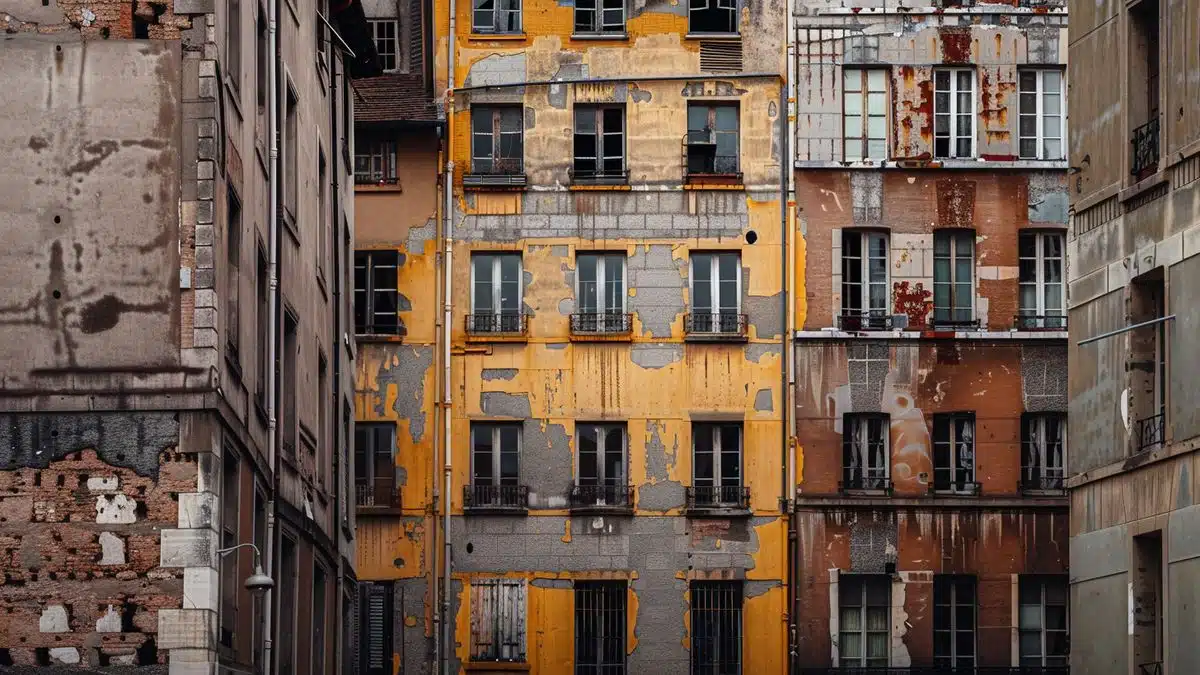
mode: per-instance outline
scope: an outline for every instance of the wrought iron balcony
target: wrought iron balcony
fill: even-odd
[[[523,513],[528,509],[529,487],[524,485],[482,485],[472,484],[464,486],[464,492],[463,505],[465,510],[476,512]]]
[[[747,322],[747,315],[729,312],[718,313],[697,313],[685,315],[685,331],[689,339],[696,340],[717,340],[742,339],[746,338]]]
[[[1062,469],[1048,470],[1042,467],[1022,467],[1021,475],[1022,477],[1019,486],[1021,493],[1061,493],[1065,487],[1065,480]]]
[[[1135,427],[1135,435],[1138,452],[1146,451],[1162,445],[1165,439],[1165,413],[1160,413],[1146,418],[1137,420]]]
[[[1015,329],[1021,331],[1062,331],[1067,329],[1067,319],[1066,315],[1048,315],[1018,314],[1015,318],[1014,325]]]
[[[688,486],[686,490],[686,507],[688,511],[695,512],[718,511],[750,511],[750,491],[748,487],[740,486]]]
[[[571,490],[570,497],[570,508],[574,511],[601,512],[628,512],[632,510],[634,501],[634,491],[632,486],[624,485],[574,485]]]
[[[1160,126],[1158,117],[1156,114],[1150,121],[1134,129],[1131,135],[1131,173],[1140,180],[1154,173],[1157,169],[1160,157],[1159,130]]]
[[[843,479],[839,484],[839,491],[844,493],[851,492],[882,492],[890,494],[892,489],[892,483],[884,469],[864,469],[856,467],[844,467],[843,472]]]
[[[837,319],[839,329],[847,331],[862,331],[893,330],[893,316],[885,311],[881,310],[843,310]]]
[[[1069,675],[1069,666],[976,666],[972,667],[928,666],[910,666],[908,667],[829,667],[807,668],[802,667],[797,670],[798,675]],[[1146,675],[1160,675],[1151,673]]]
[[[583,171],[572,168],[568,172],[571,183],[575,185],[628,185],[629,174],[628,170],[599,170]]]
[[[628,335],[632,333],[632,314],[626,313],[579,313],[571,315],[570,320],[571,334],[578,336],[615,336]]]
[[[466,331],[469,336],[523,336],[527,334],[528,330],[529,317],[525,314],[507,313],[487,313],[483,314],[470,314],[466,316]]]
[[[523,163],[521,159],[502,158],[493,160],[485,166],[474,166],[470,172],[463,175],[463,186],[469,188],[495,187],[500,188],[524,188],[527,184],[527,177],[523,171]]]
[[[355,489],[356,506],[367,508],[394,508],[399,507],[400,502],[398,490],[393,480],[377,480],[373,482],[356,482]]]

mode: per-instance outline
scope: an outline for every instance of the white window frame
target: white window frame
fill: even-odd
[[[734,251],[698,251],[696,254],[710,256],[710,277],[708,281],[710,288],[712,304],[707,313],[711,316],[718,317],[728,310],[720,306],[720,282],[719,273],[721,256],[733,256],[737,263],[737,272],[735,276],[736,286],[734,314],[740,314],[742,310],[741,302],[742,290],[742,269],[740,252]],[[695,285],[696,281],[695,270],[695,257],[689,257],[689,303],[692,309],[696,310],[695,297]],[[720,323],[718,319],[713,321],[714,332]]]
[[[1047,412],[1043,413],[1026,413],[1022,431],[1028,435],[1022,439],[1021,476],[1022,482],[1033,485],[1034,479],[1033,471],[1038,471],[1037,479],[1057,478],[1065,481],[1065,459],[1067,455],[1067,414],[1060,412]],[[1047,434],[1047,427],[1049,421],[1056,421],[1059,426],[1059,439],[1054,441],[1062,444],[1057,454],[1057,465],[1051,465],[1050,449],[1051,441]],[[1032,453],[1036,453],[1040,463],[1036,466],[1030,463],[1033,458]],[[1045,488],[1037,486],[1028,489],[1036,490]]]
[[[848,230],[843,230],[841,246],[842,270],[841,285],[842,289],[841,302],[843,312],[856,310],[848,304],[846,294],[847,278],[845,272],[845,266],[847,259],[845,241],[847,237],[858,237],[860,241],[860,255],[858,264],[861,271],[861,280],[858,284],[860,307],[856,309],[864,316],[872,316],[871,312],[880,312],[882,316],[889,313],[891,304],[890,255],[890,233],[885,231],[871,230]],[[871,255],[870,243],[874,241],[882,240],[884,244],[884,278],[880,281],[872,281],[870,277],[870,261],[880,259]],[[883,283],[885,294],[884,306],[876,308],[871,306],[870,289],[873,284],[877,285]]]
[[[1019,107],[1018,128],[1018,152],[1021,159],[1030,160],[1062,161],[1066,159],[1066,129],[1067,119],[1066,106],[1067,102],[1066,93],[1065,71],[1059,69],[1019,69],[1018,74],[1018,103]],[[1057,116],[1059,123],[1059,134],[1058,139],[1062,151],[1055,157],[1048,156],[1045,146],[1047,137],[1045,133],[1045,121],[1049,116],[1044,112],[1046,98],[1050,95],[1056,95],[1059,100],[1059,112]],[[1020,119],[1030,116],[1035,118],[1036,131],[1034,136],[1021,135]],[[1046,94],[1045,77],[1048,72],[1059,76],[1059,91],[1055,94]],[[1022,76],[1028,73],[1036,76],[1035,89],[1031,91],[1021,90]],[[1036,143],[1035,155],[1031,156],[1022,153],[1021,142],[1027,139],[1034,139]],[[1033,94],[1035,102],[1034,111],[1027,111],[1022,103],[1025,94]]]
[[[378,49],[381,41],[392,42],[392,47],[391,55],[395,64],[393,68],[383,68],[383,72],[387,73],[398,72],[402,67],[400,37],[400,23],[398,18],[372,18],[367,21],[371,24],[372,34],[372,40],[381,59],[381,66],[383,66],[382,59],[384,52]],[[390,38],[380,35],[380,26],[389,23],[392,27],[392,34]]]
[[[509,311],[508,315],[521,315],[524,303],[523,292],[523,258],[519,252],[495,251],[493,252],[476,252],[471,255],[470,281],[471,287],[471,314],[484,314],[477,308],[476,287],[475,283],[476,273],[476,260],[487,257],[492,259],[492,276],[491,287],[494,301],[493,309],[488,313],[492,316],[499,316],[507,314],[500,306],[501,290],[501,262],[503,258],[511,256],[518,260],[517,308],[515,312]]]
[[[1020,636],[1025,633],[1032,633],[1036,631],[1040,636],[1040,653],[1037,657],[1040,661],[1039,666],[1066,666],[1069,662],[1069,653],[1063,657],[1065,662],[1053,664],[1047,663],[1047,633],[1046,610],[1047,606],[1046,593],[1048,578],[1043,576],[1032,575],[1028,577],[1018,578],[1018,584],[1037,582],[1040,595],[1038,607],[1040,611],[1039,628],[1025,628],[1021,620],[1020,613],[1022,607],[1031,605],[1022,605],[1020,601],[1020,589],[1018,585],[1017,619],[1018,637],[1017,652],[1018,666],[1022,665],[1025,657],[1021,652]],[[1070,635],[1070,606],[1069,587],[1064,587],[1064,608],[1066,629],[1061,631],[1056,628],[1053,632],[1064,632],[1068,640]]]
[[[1063,317],[1065,321],[1066,311],[1065,274],[1066,270],[1065,249],[1065,234],[1060,231],[1032,231],[1019,233],[1018,246],[1019,261],[1033,260],[1035,264],[1035,275],[1033,281],[1022,281],[1018,275],[1019,290],[1018,297],[1018,310],[1020,314],[1038,317]],[[1057,260],[1059,267],[1058,295],[1059,303],[1058,314],[1048,315],[1045,300],[1047,292],[1046,264]],[[1033,237],[1035,242],[1035,256],[1031,258],[1020,255],[1020,240],[1026,237]],[[1019,291],[1030,284],[1035,288],[1035,307],[1028,307],[1023,304],[1025,296]],[[1058,239],[1060,256],[1046,256],[1048,238]]]
[[[486,429],[491,432],[491,455],[490,486],[495,487],[521,485],[522,471],[523,427],[520,423],[497,422],[481,422],[471,425],[469,436],[470,470],[469,479],[469,485],[477,485],[476,480],[475,436],[477,432]],[[518,462],[515,482],[507,484],[501,482],[501,432],[505,429],[515,429],[517,433],[517,441],[516,454]]]
[[[580,486],[583,478],[580,474],[582,463],[580,456],[582,448],[581,440],[585,430],[591,429],[597,433],[597,455],[596,473],[594,485],[603,486],[623,487],[629,484],[629,470],[628,435],[625,423],[578,423],[576,430],[576,458],[574,474],[575,485]],[[621,435],[621,475],[614,478],[605,475],[605,458],[608,454],[604,445],[605,434],[612,430],[618,430]]]
[[[888,70],[877,68],[864,69],[847,68],[843,69],[843,109],[842,122],[843,144],[843,157],[847,161],[886,160],[889,155],[889,130],[888,119],[889,103]],[[872,118],[882,119],[883,133],[882,137],[871,136],[869,123]],[[882,108],[878,114],[872,114],[870,102],[873,95],[882,95]],[[871,88],[871,76],[876,73],[883,77],[881,90]],[[881,155],[872,154],[870,150],[872,141],[883,142],[883,151]],[[851,141],[858,141],[861,145],[861,152],[856,154],[849,151]],[[851,116],[859,118],[857,129],[848,128]],[[858,114],[853,116],[851,102],[857,100]],[[849,131],[858,131],[857,135],[852,135]],[[851,90],[851,84],[858,88]]]
[[[933,467],[934,490],[939,493],[972,495],[976,493],[976,486],[978,459],[978,424],[976,414],[963,412],[938,414],[934,415],[934,436],[932,440],[934,447]],[[948,454],[949,466],[940,468],[937,464],[938,445],[948,445]],[[969,443],[970,449],[970,466],[964,466],[964,461],[960,455],[960,444]],[[958,436],[958,424],[961,420],[968,422],[969,441],[965,439],[966,434]],[[947,439],[937,437],[938,423],[944,421],[949,431]],[[938,477],[943,472],[949,472],[949,483],[944,487],[937,487]],[[960,478],[965,485],[962,489],[957,488]]]
[[[626,255],[621,253],[598,251],[590,251],[577,253],[575,284],[575,296],[578,310],[579,301],[582,297],[581,287],[582,282],[579,261],[584,258],[591,257],[596,258],[596,274],[597,300],[594,314],[600,315],[607,314],[626,314],[627,296],[628,291],[627,281]],[[621,280],[620,307],[608,307],[606,288],[609,282],[608,268],[611,261],[619,261]]]
[[[977,76],[974,68],[936,68],[933,72],[935,94],[934,99],[934,141],[933,154],[936,159],[956,159],[975,158],[977,154]],[[949,115],[948,135],[949,145],[946,155],[938,155],[937,150],[937,118],[944,115]],[[963,92],[958,86],[958,75],[965,72],[970,74],[970,110],[966,112],[959,110],[958,97]],[[937,93],[949,93],[950,110],[940,111],[937,106]],[[970,151],[966,154],[958,154],[957,149],[957,141],[962,138],[970,138]],[[958,128],[959,115],[968,115],[970,127],[967,134]],[[947,72],[949,81],[949,89],[937,89],[938,75]]]
[[[865,574],[867,575],[839,575],[838,585],[853,583],[858,585],[858,598],[859,604],[855,606],[843,605],[840,587],[837,607],[838,615],[838,641],[839,645],[838,666],[844,668],[885,668],[890,665],[891,612],[890,583],[888,589],[888,602],[885,607],[888,618],[888,628],[887,653],[883,656],[868,657],[869,635],[881,633],[884,631],[868,629],[868,609],[880,605],[868,605],[868,587],[872,581],[879,583],[888,577],[884,575]],[[847,656],[842,648],[842,634],[855,633],[859,635],[861,650],[859,656]],[[845,609],[856,609],[859,616],[859,628],[847,631],[842,616]],[[872,659],[876,663],[869,663]]]
[[[937,287],[941,284],[950,285],[949,305],[945,307],[949,315],[941,322],[951,324],[963,322],[954,315],[957,310],[969,309],[968,323],[975,319],[975,297],[977,286],[974,276],[977,254],[974,230],[959,229],[948,229],[934,231],[934,276],[933,281],[934,299],[933,322],[938,323]],[[956,301],[958,297],[958,285],[964,283],[957,278],[957,264],[961,258],[957,250],[959,241],[962,237],[968,239],[971,245],[970,258],[970,284],[967,307],[962,307]],[[939,281],[936,273],[939,256],[937,249],[937,239],[944,236],[949,242],[949,279]]]
[[[848,443],[854,456],[866,460],[870,459],[872,442],[870,437],[871,421],[880,423],[881,436],[878,442],[882,445],[882,467],[870,466],[866,464],[856,467],[846,465],[845,447],[843,447],[843,474],[852,468],[857,468],[861,473],[862,484],[858,486],[846,486],[851,489],[877,490],[885,488],[890,477],[890,416],[885,413],[848,413],[843,416],[843,431],[844,445]],[[882,475],[867,475],[868,471],[877,473],[882,468]],[[877,484],[873,481],[883,481]]]

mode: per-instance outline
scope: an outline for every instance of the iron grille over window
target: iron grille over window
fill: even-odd
[[[580,106],[575,108],[574,149],[574,160],[571,175],[573,183],[626,183],[625,156],[624,108],[619,106]]]
[[[396,159],[396,145],[394,141],[378,140],[365,140],[358,144],[355,154],[355,185],[389,185],[398,183]]]
[[[356,422],[354,427],[355,439],[355,475],[356,505],[366,507],[389,507],[397,505],[397,498],[395,474],[395,425],[391,423],[374,423]]]
[[[1039,413],[1022,415],[1022,460],[1021,487],[1023,491],[1061,491],[1064,487],[1064,470],[1066,431],[1066,415],[1061,413]]]
[[[355,251],[355,275],[354,294],[355,330],[356,334],[375,334],[396,335],[403,334],[403,328],[398,315],[399,304],[398,277],[398,254],[396,250]]]
[[[741,582],[733,581],[707,582],[693,581],[690,585],[691,617],[691,675],[742,675],[742,615],[743,593]]]
[[[889,449],[890,419],[888,415],[878,414],[846,414],[843,419],[843,489],[852,490],[885,490],[890,488],[889,469]]]
[[[1160,157],[1159,142],[1159,120],[1156,116],[1148,122],[1134,129],[1131,136],[1132,156],[1131,173],[1140,180],[1153,173],[1157,169]]]
[[[842,668],[851,667],[887,667],[889,657],[890,625],[890,600],[891,588],[890,577],[883,575],[840,575],[838,582],[839,606],[839,664]]]
[[[625,581],[605,581],[587,582],[577,581],[574,588],[575,604],[575,675],[624,675],[626,671],[627,594]]]
[[[933,486],[935,491],[959,494],[977,494],[979,485],[975,482],[975,413],[934,414],[934,482]]]
[[[844,157],[847,161],[870,159],[883,160],[888,157],[887,142],[887,85],[888,71],[881,69],[861,70],[848,68],[843,71]]]
[[[975,104],[974,93],[975,71],[970,69],[939,69],[934,72],[935,90],[934,113],[935,118],[934,141],[934,154],[936,158],[972,158],[975,153]]]
[[[525,628],[526,610],[526,587],[523,579],[472,579],[471,584],[471,644],[470,657],[472,661],[521,662],[526,661]]]
[[[975,665],[976,587],[976,577],[961,575],[934,575],[934,666],[958,669],[962,668],[969,669]]]
[[[939,230],[934,233],[934,305],[933,322],[935,326],[964,326],[975,325],[973,307],[974,243],[974,232],[970,230]]]
[[[737,34],[739,31],[737,19],[738,0],[689,0],[689,24],[688,33],[693,34]]]
[[[575,0],[574,31],[578,35],[601,34],[615,34],[619,35],[625,33],[625,0]]]
[[[844,230],[842,236],[841,258],[842,281],[842,301],[843,323],[849,318],[857,318],[860,329],[871,328],[889,320],[890,297],[888,279],[888,233],[882,232]]]
[[[688,122],[686,168],[688,175],[734,175],[739,171],[739,109],[737,104],[693,103],[688,105]],[[706,0],[710,2],[717,2],[721,0]]]
[[[1049,329],[1065,330],[1066,324],[1065,312],[1063,234],[1058,232],[1027,232],[1019,235],[1019,271],[1020,311],[1018,328],[1026,330]]]
[[[381,68],[385,72],[393,72],[398,70],[400,62],[399,54],[398,23],[397,19],[373,19],[368,21],[371,26],[375,45]]]
[[[1067,578],[1059,575],[1047,576],[1021,575],[1019,582],[1019,635],[1020,665],[1025,666],[1068,666],[1068,623]]]

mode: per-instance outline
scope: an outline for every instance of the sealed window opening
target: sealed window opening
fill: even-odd
[[[397,145],[393,140],[364,139],[355,149],[354,163],[355,185],[393,185],[398,183],[397,162]]]
[[[843,111],[844,157],[846,161],[865,160],[883,160],[887,158],[887,71],[880,69],[860,70],[846,68],[843,72]]]
[[[526,587],[524,579],[472,579],[470,590],[470,640],[470,657],[471,661],[525,662],[526,610]]]
[[[933,324],[942,326],[973,325],[974,292],[973,288],[975,233],[971,230],[939,230],[934,232],[934,305]]]
[[[503,107],[475,107],[471,108],[472,140],[472,172],[476,174],[495,175],[521,174],[523,170],[523,113],[521,107],[511,106]]]
[[[522,261],[520,253],[478,253],[471,256],[471,313],[468,317],[468,331],[474,333],[523,333],[523,284]]]
[[[710,582],[692,581],[690,585],[691,671],[694,675],[742,675],[742,644],[743,640],[742,623],[743,590],[741,581],[718,581]]]
[[[299,152],[298,129],[298,95],[290,82],[286,83],[285,131],[284,154],[284,205],[289,216],[294,220],[296,215],[298,194],[298,162]]]
[[[1066,413],[1056,413],[1026,413],[1022,415],[1022,454],[1021,485],[1022,491],[1061,491],[1064,487],[1066,431]]]
[[[400,68],[399,23],[397,19],[368,19],[381,68],[385,72],[395,72]]]
[[[591,582],[577,581],[574,585],[575,617],[575,675],[624,675],[626,671],[627,593],[626,581],[597,581]]]
[[[976,655],[976,580],[973,575],[934,575],[934,666],[940,668],[974,668]]]
[[[603,182],[625,182],[625,147],[624,108],[617,106],[594,107],[582,106],[575,108],[573,143],[574,158],[572,170],[572,180],[576,183]]]
[[[948,414],[935,414],[933,419],[934,471],[934,491],[958,494],[976,494],[979,486],[975,481],[975,413],[950,413]]]
[[[934,73],[935,94],[934,111],[935,122],[934,137],[934,157],[939,158],[973,158],[975,151],[975,100],[974,95],[975,71],[970,69],[936,69]]]
[[[693,425],[693,485],[694,501],[697,506],[744,508],[745,502],[742,487],[742,425],[733,423],[698,423]]]
[[[1068,585],[1066,575],[1021,575],[1019,579],[1019,606],[1018,617],[1020,666],[1057,666],[1064,667],[1068,665]]]
[[[503,34],[520,33],[522,29],[521,18],[521,0],[474,0],[473,9],[472,32],[482,34]]]
[[[886,575],[852,575],[840,574],[838,581],[839,607],[839,666],[844,667],[887,667],[889,658],[891,578]]]
[[[1026,232],[1019,235],[1019,329],[1065,329],[1064,236],[1061,232]]]
[[[266,18],[266,9],[258,3],[256,19],[256,101],[259,117],[265,115],[268,88],[267,71],[269,59],[268,52],[268,22]],[[259,120],[260,125],[265,129],[265,124]]]
[[[888,281],[889,250],[889,234],[884,232],[844,230],[842,234],[841,262],[842,280],[842,317],[863,317],[883,320],[888,314],[890,307],[890,285]]]
[[[692,103],[688,105],[687,174],[710,174],[725,175],[736,174],[739,169],[739,106],[735,104]]]
[[[581,35],[598,34],[604,34],[623,35],[625,31],[625,0],[575,0],[574,32]]]
[[[846,414],[843,419],[843,488],[854,490],[885,490],[890,487],[889,452],[890,418],[887,414]]]
[[[399,307],[398,274],[399,254],[393,249],[372,251],[356,251],[354,262],[354,303],[355,333],[363,334],[397,335],[403,333],[403,327],[398,315]]]
[[[354,422],[355,482],[356,504],[360,506],[393,506],[397,504],[396,482],[395,478],[396,468],[395,454],[396,448],[395,425],[389,422],[383,423]]]
[[[392,582],[363,582],[358,583],[360,620],[359,641],[360,666],[364,675],[392,675],[392,661],[394,592]]]
[[[688,33],[693,34],[737,34],[739,31],[737,18],[738,0],[689,0],[689,24]]]
[[[1063,86],[1063,74],[1062,70],[1042,69],[1024,69],[1019,72],[1019,151],[1021,159],[1044,160],[1065,160],[1065,148],[1064,139],[1066,123],[1065,102],[1065,90]]]

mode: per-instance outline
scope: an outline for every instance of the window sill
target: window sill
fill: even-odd
[[[393,192],[398,193],[403,191],[401,185],[397,182],[392,183],[380,183],[354,184],[354,190],[356,193],[363,192]]]
[[[587,332],[572,332],[568,340],[572,342],[592,343],[599,342],[612,342],[625,343],[632,342],[632,332],[614,332],[610,333],[598,332],[591,333]]]
[[[714,174],[710,175],[693,175],[685,176],[683,190],[705,190],[744,191],[745,187],[740,174],[727,176]]]
[[[362,343],[403,343],[406,336],[403,334],[390,334],[360,333],[355,332],[355,341]]]
[[[1143,194],[1152,190],[1168,182],[1168,176],[1166,171],[1161,169],[1152,175],[1122,190],[1118,194],[1118,200],[1124,203],[1135,199]]]
[[[504,671],[508,672],[519,671],[529,672],[531,669],[530,663],[505,662],[469,661],[462,664],[464,670],[469,671],[482,671],[486,672],[497,671]]]
[[[466,337],[466,342],[471,343],[527,343],[529,339],[529,335],[519,334],[498,334],[476,333],[468,333]]]
[[[631,516],[634,510],[632,504],[616,505],[606,505],[593,504],[587,505],[570,506],[569,510],[571,514],[603,515],[624,516]]]
[[[569,191],[631,191],[631,186],[627,183],[612,184],[594,183],[573,183],[567,187]]]
[[[402,509],[398,506],[372,506],[356,505],[355,510],[357,515],[402,515]]]
[[[738,33],[734,32],[730,33],[724,32],[713,33],[695,32],[687,32],[683,38],[693,40],[711,40],[715,39],[724,40],[740,40],[742,36]]]
[[[689,333],[685,336],[685,342],[694,343],[744,343],[748,342],[748,336],[744,334],[722,333],[704,333],[695,332]]]
[[[572,34],[570,37],[571,40],[587,41],[629,41],[629,36],[626,32],[620,33],[594,33]]]
[[[463,513],[466,515],[479,515],[483,514],[496,515],[524,516],[528,514],[529,509],[525,506],[482,505],[480,506],[463,506]]]
[[[477,41],[522,41],[527,38],[527,34],[523,32],[517,33],[475,33],[473,32],[468,35],[468,40]]]
[[[752,516],[752,511],[749,507],[731,506],[698,506],[685,509],[685,515],[689,518],[747,518]]]

